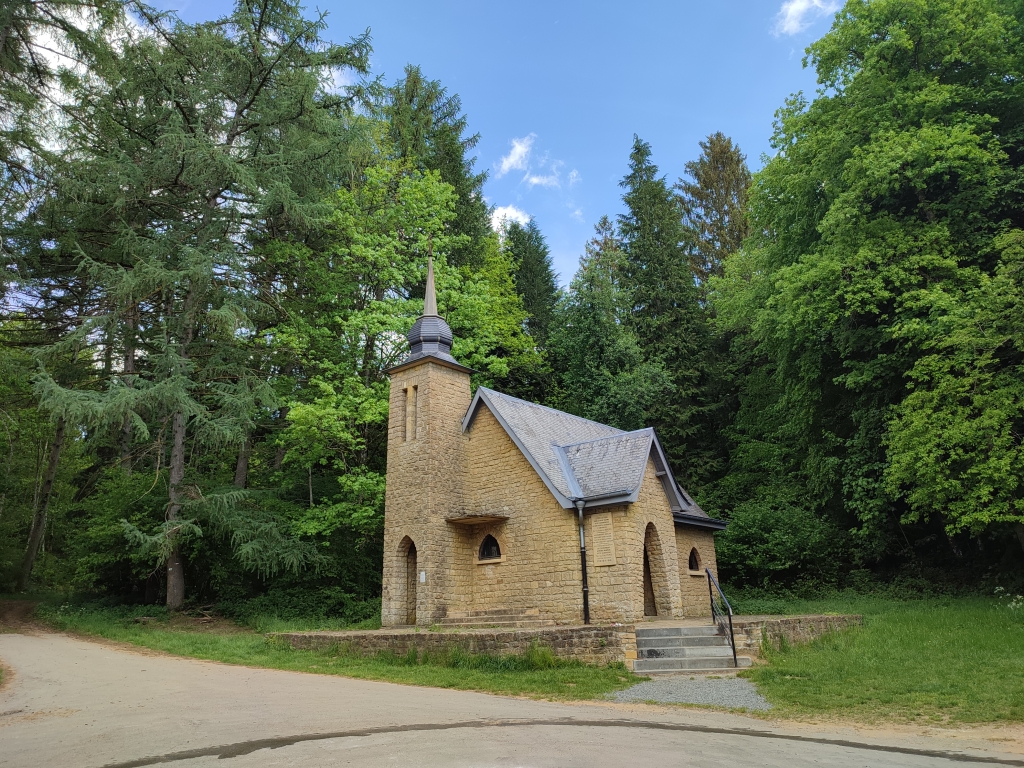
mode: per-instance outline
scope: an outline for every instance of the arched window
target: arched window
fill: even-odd
[[[491,535],[486,535],[480,546],[479,553],[479,560],[496,560],[501,558],[501,553],[499,545],[496,539]]]
[[[701,570],[700,558],[696,548],[692,548],[689,557],[689,570],[693,571],[697,571]]]

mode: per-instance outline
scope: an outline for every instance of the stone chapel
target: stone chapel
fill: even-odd
[[[432,262],[428,267],[424,312],[408,333],[411,352],[403,362],[391,369],[385,513],[382,625],[390,627],[406,625],[514,623],[524,625],[636,622],[648,618],[710,615],[707,569],[717,576],[713,533],[726,523],[709,517],[674,480],[654,430],[624,431],[483,388],[471,394],[470,370],[450,356],[453,338],[449,325],[437,313]]]

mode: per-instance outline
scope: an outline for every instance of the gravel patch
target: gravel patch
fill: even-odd
[[[733,708],[745,708],[752,711],[762,711],[770,709],[771,705],[757,692],[755,687],[750,681],[740,678],[723,678],[715,679],[699,677],[673,676],[660,678],[644,682],[614,694],[614,700],[622,702],[635,701],[652,701],[662,703],[682,703],[710,705]]]

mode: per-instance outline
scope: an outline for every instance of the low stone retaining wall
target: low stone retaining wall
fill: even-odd
[[[299,649],[336,649],[341,652],[371,655],[386,651],[402,657],[412,649],[436,653],[456,648],[469,653],[495,655],[522,654],[534,643],[551,649],[556,657],[600,665],[621,661],[631,670],[637,657],[635,627],[631,625],[611,626],[593,626],[552,627],[527,629],[462,629],[451,631],[434,631],[410,629],[387,629],[364,631],[275,633],[271,635]],[[860,615],[812,615],[790,617],[768,616],[733,616],[733,626],[738,654],[755,657],[760,654],[763,639],[778,648],[783,638],[790,644],[804,643],[824,634],[863,624]]]
[[[863,624],[863,617],[859,615],[808,615],[788,617],[768,616],[733,616],[733,629],[736,642],[737,652],[751,656],[759,655],[764,640],[776,648],[779,648],[783,639],[790,645],[808,642],[826,633],[838,631]]]
[[[484,629],[465,629],[457,631],[374,630],[366,631],[276,633],[272,635],[300,649],[322,649],[337,648],[339,652],[352,652],[367,655],[387,651],[403,657],[411,648],[431,652],[440,652],[456,648],[469,653],[495,655],[522,654],[534,643],[551,649],[556,657],[600,665],[624,661],[630,667],[637,656],[634,626],[587,626],[492,630]]]

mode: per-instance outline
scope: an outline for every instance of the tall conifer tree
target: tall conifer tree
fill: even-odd
[[[549,344],[554,380],[550,402],[553,406],[584,417],[624,429],[638,429],[648,425],[659,405],[672,389],[669,377],[660,359],[646,360],[630,322],[632,298],[624,286],[625,253],[608,217],[601,217],[568,290],[558,304]]]
[[[657,429],[674,468],[688,487],[696,487],[711,470],[709,455],[702,445],[701,428],[708,409],[705,399],[708,373],[708,328],[689,258],[689,245],[672,190],[652,160],[650,145],[634,136],[628,173],[621,183],[626,213],[619,216],[618,223],[625,259],[625,284],[630,293],[632,310],[630,319],[647,362],[659,361],[668,372],[673,390],[654,407],[651,422]]]
[[[528,332],[538,346],[544,347],[549,334],[558,297],[558,288],[549,250],[544,237],[535,220],[531,219],[525,227],[513,220],[506,225],[504,247],[512,256],[516,290],[522,298],[524,308],[529,315],[527,322]]]
[[[168,499],[165,523],[154,533],[128,527],[139,544],[157,551],[167,568],[167,605],[179,609],[185,600],[185,556],[189,539],[201,535],[200,517],[214,528],[228,529],[239,554],[255,571],[272,572],[282,564],[298,568],[309,552],[269,521],[232,513],[243,492],[204,493],[186,477],[187,465],[215,446],[245,441],[255,410],[274,406],[274,395],[245,344],[266,308],[258,289],[247,291],[254,257],[253,240],[263,232],[324,223],[333,210],[324,200],[347,137],[342,98],[328,92],[332,69],[349,66],[365,71],[368,48],[365,38],[345,47],[322,44],[323,19],[306,20],[291,0],[274,0],[260,5],[239,3],[231,17],[215,23],[192,25],[142,10],[144,26],[125,38],[110,68],[85,74],[71,85],[77,105],[63,137],[68,153],[57,169],[71,209],[57,211],[69,220],[56,241],[60,253],[80,255],[80,269],[98,284],[106,298],[99,312],[76,328],[68,344],[97,348],[91,354],[102,359],[117,351],[143,349],[145,364],[132,375],[127,360],[102,393],[73,393],[52,378],[40,378],[39,392],[45,405],[101,430],[121,430],[127,419],[144,439],[150,425],[159,424],[157,467],[167,445]]]
[[[438,171],[442,181],[451,185],[456,192],[456,217],[448,226],[450,233],[464,237],[453,242],[450,260],[455,266],[469,265],[478,269],[483,265],[485,246],[482,241],[490,234],[488,210],[482,194],[487,173],[475,173],[475,158],[469,154],[479,142],[480,134],[468,134],[468,118],[462,111],[461,98],[456,94],[450,94],[439,81],[425,78],[419,66],[408,65],[401,80],[385,91],[370,94],[371,109],[388,121],[390,135],[398,155],[422,170]]]
[[[709,277],[721,274],[723,261],[738,250],[749,233],[746,211],[747,192],[752,178],[744,155],[731,139],[718,131],[700,142],[701,154],[697,160],[687,162],[685,166],[686,178],[680,178],[676,185],[684,228],[688,230],[691,253],[691,268],[704,293]]]

